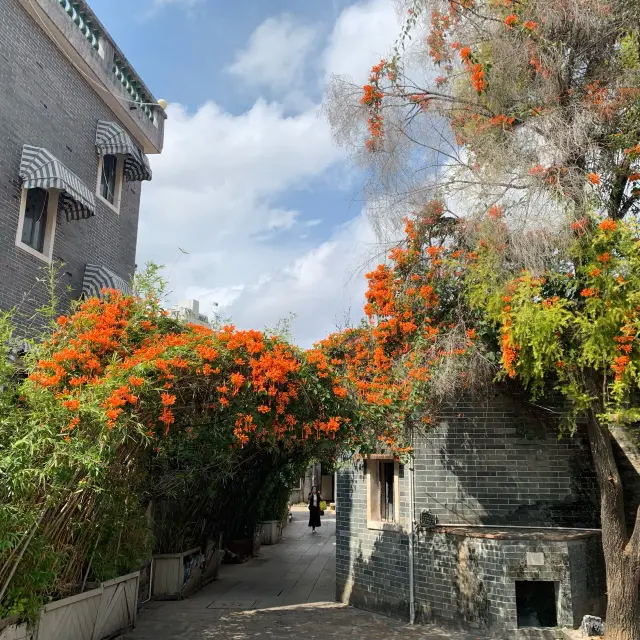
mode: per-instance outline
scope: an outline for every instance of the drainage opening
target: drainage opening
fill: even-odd
[[[515,581],[516,591],[517,621],[519,627],[557,627],[556,599],[556,583],[551,581]]]

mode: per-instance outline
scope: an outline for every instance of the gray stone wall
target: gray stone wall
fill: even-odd
[[[545,424],[506,396],[496,392],[491,398],[464,398],[443,412],[438,428],[415,439],[416,512],[425,509],[435,514],[440,522],[451,524],[492,524],[581,527],[597,527],[599,509],[597,485],[587,440],[581,435],[559,439],[557,426],[552,422]]]
[[[78,176],[92,192],[96,189],[99,158],[95,148],[95,133],[98,119],[117,120],[102,100],[16,0],[0,0],[0,277],[0,309],[7,310],[17,305],[21,330],[27,331],[30,315],[49,298],[43,280],[46,263],[15,246],[22,186],[18,174],[23,143],[46,148]],[[92,219],[68,222],[63,214],[58,213],[53,252],[54,260],[62,262],[57,285],[61,309],[80,294],[85,263],[90,262],[104,265],[126,280],[134,274],[141,183],[124,182],[119,215],[98,200],[96,214]]]
[[[365,462],[357,461],[352,468],[338,472],[338,498],[336,516],[336,562],[337,600],[402,619],[408,618],[409,609],[408,568],[408,541],[407,536],[392,532],[367,529],[367,519]],[[401,467],[399,472],[401,493],[400,510],[401,521],[408,516],[408,487],[405,477],[405,468]]]
[[[427,622],[435,620],[455,626],[461,626],[507,639],[524,637],[534,629],[523,628],[518,632],[516,600],[516,581],[546,581],[554,583],[558,626],[577,627],[585,614],[603,614],[601,595],[605,593],[604,573],[599,549],[600,540],[599,535],[574,540],[500,539],[469,537],[459,534],[437,532],[421,534],[416,559],[416,607],[419,621]]]
[[[541,423],[512,401],[498,394],[481,403],[467,398],[444,412],[438,428],[416,439],[415,474],[416,519],[423,508],[438,516],[439,524],[570,527],[598,527],[598,495],[588,446],[580,435],[559,440],[555,425]],[[513,619],[515,603],[512,578],[500,573],[506,560],[513,564],[534,547],[525,543],[497,545],[490,540],[473,541],[461,547],[461,538],[446,536],[423,536],[416,542],[415,579],[418,612],[422,620],[438,618],[470,626],[503,628],[496,621]],[[409,611],[408,560],[408,539],[406,534],[367,528],[366,481],[366,462],[358,460],[338,473],[337,528],[337,596],[340,601],[406,619]],[[572,589],[564,589],[577,601],[571,611],[583,610],[596,588],[580,589],[587,568],[600,567],[601,551],[598,544],[581,542],[581,546],[562,548],[564,568],[571,559],[571,578],[564,574],[564,581],[577,580]],[[410,516],[408,467],[400,466],[400,523],[408,524]],[[552,546],[546,549],[550,559],[561,552]],[[485,568],[479,570],[476,563],[481,557]]]
[[[606,575],[601,536],[594,536],[578,542],[568,542],[568,557],[571,568],[570,585],[572,605],[574,613],[573,626],[578,627],[581,623],[584,615],[594,615],[602,617],[606,614]]]

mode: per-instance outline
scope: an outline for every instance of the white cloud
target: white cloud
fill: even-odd
[[[388,58],[392,47],[399,33],[399,24],[393,2],[389,0],[370,0],[367,2],[355,4],[345,9],[337,19],[324,54],[324,68],[327,75],[335,74],[347,76],[358,84],[364,84],[373,65],[383,58]]]
[[[267,225],[268,229],[273,230],[286,230],[291,228],[300,214],[296,211],[288,210],[272,210]]]
[[[213,103],[206,104],[192,115],[179,105],[169,106],[164,153],[151,159],[155,180],[144,185],[139,235],[138,262],[141,266],[150,260],[166,264],[173,301],[186,296],[194,297],[191,287],[213,292],[209,297],[222,296],[218,302],[233,309],[233,302],[248,287],[264,283],[267,276],[283,268],[309,249],[310,241],[281,242],[278,235],[295,227],[307,228],[301,212],[277,205],[278,200],[291,189],[306,188],[312,180],[321,176],[342,157],[331,141],[327,123],[319,116],[315,108],[294,116],[284,116],[281,106],[258,101],[249,111],[237,116],[229,114]],[[290,311],[283,291],[282,316]],[[252,324],[262,326],[262,320],[257,316]],[[189,255],[181,255],[178,246],[187,251]]]
[[[310,179],[320,175],[342,156],[331,142],[328,125],[314,109],[294,116],[285,117],[281,106],[259,100],[249,111],[237,116],[227,113],[213,103],[207,103],[192,115],[179,105],[169,106],[163,154],[152,159],[155,176],[144,196],[144,211],[154,212],[143,218],[143,224],[152,223],[156,228],[161,222],[172,225],[172,231],[165,239],[173,246],[184,238],[195,242],[197,250],[208,246],[222,235],[238,233],[248,234],[289,225],[295,220],[295,214],[272,203],[287,190],[305,186]],[[204,229],[214,236],[203,234]]]
[[[163,155],[151,157],[155,180],[144,185],[139,235],[138,262],[141,266],[149,260],[166,264],[172,303],[184,297],[200,299],[201,312],[211,314],[215,307],[223,317],[230,317],[238,326],[259,328],[272,326],[291,312],[297,315],[293,328],[295,339],[306,347],[332,330],[349,315],[356,321],[361,316],[365,286],[363,271],[372,252],[376,251],[374,235],[363,212],[326,235],[326,220],[306,219],[303,202],[294,209],[283,205],[283,198],[293,191],[302,191],[322,179],[335,188],[348,184],[344,153],[332,143],[331,133],[319,105],[308,104],[293,115],[287,115],[283,102],[288,94],[284,87],[278,103],[259,98],[249,110],[238,115],[230,114],[211,100],[192,114],[177,104],[169,105]],[[397,30],[388,23],[394,15],[391,1],[375,0],[349,7],[340,14],[324,52],[317,52],[327,72],[365,73],[376,60],[375,43],[386,50]],[[296,31],[293,19],[280,17],[262,24],[234,64],[235,74],[248,78],[261,74],[262,85],[271,90],[280,84],[274,70],[296,79],[301,69],[287,69],[292,51],[305,52],[317,31],[311,26]],[[274,50],[266,50],[268,42],[274,43]],[[182,256],[178,246],[190,253]]]
[[[337,230],[330,240],[304,254],[280,272],[272,281],[257,289],[256,295],[245,301],[246,306],[238,308],[238,316],[247,320],[257,313],[267,318],[267,322],[274,322],[279,316],[278,296],[285,292],[296,316],[292,329],[301,344],[308,346],[327,335],[341,325],[357,322],[363,314],[364,295],[366,288],[364,275],[380,256],[374,234],[368,222],[367,215],[363,213]]]
[[[218,302],[221,308],[220,315],[224,317],[229,315],[237,325],[244,328],[274,326],[290,312],[294,314],[292,330],[298,344],[307,347],[345,324],[357,322],[362,315],[363,303],[366,284],[363,274],[380,259],[380,252],[366,215],[363,213],[338,229],[331,239],[304,253],[285,266],[275,271],[272,276],[240,291],[237,287],[231,290],[190,289],[190,295],[207,301],[211,309],[211,302]],[[223,305],[220,299],[231,302]]]
[[[199,300],[201,305],[201,310],[212,319],[215,313],[220,313],[224,314],[229,307],[239,298],[246,289],[244,284],[234,285],[209,289],[196,286],[192,286],[187,289],[189,295]]]
[[[303,81],[305,66],[317,38],[317,30],[300,22],[287,13],[277,17],[267,19],[253,32],[245,49],[237,53],[234,63],[227,70],[249,86],[262,87],[276,91],[290,90],[299,87]]]

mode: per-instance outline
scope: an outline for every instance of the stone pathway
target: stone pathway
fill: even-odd
[[[262,547],[259,557],[240,565],[222,565],[218,579],[185,601],[148,602],[139,616],[136,629],[122,636],[122,640],[228,640],[270,639],[338,640],[392,640],[396,638],[410,640],[471,640],[465,636],[429,627],[412,627],[394,620],[335,603],[335,518],[330,515],[325,516],[318,534],[312,535],[307,526],[305,510],[295,510],[293,522],[285,528],[282,541],[276,545]]]

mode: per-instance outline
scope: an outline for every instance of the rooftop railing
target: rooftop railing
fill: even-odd
[[[100,51],[100,32],[92,23],[90,18],[81,10],[80,5],[69,0],[57,0],[63,9],[96,51]]]
[[[154,113],[149,104],[156,102],[141,88],[139,83],[134,76],[130,74],[125,63],[116,55],[114,57],[112,70],[118,80],[119,80],[134,102],[145,114],[153,123],[154,119]]]

